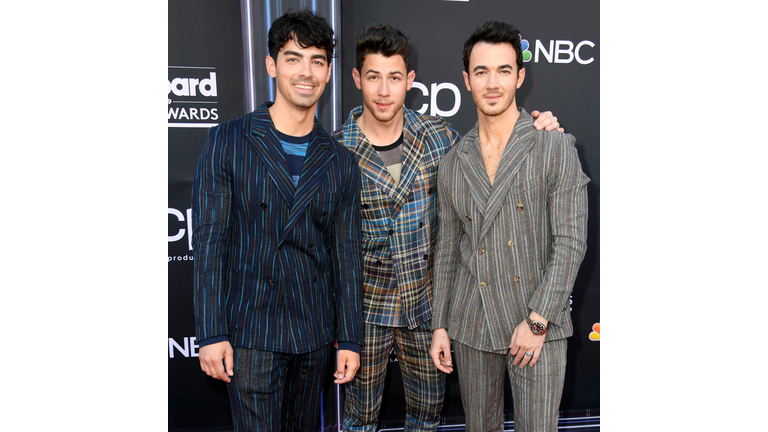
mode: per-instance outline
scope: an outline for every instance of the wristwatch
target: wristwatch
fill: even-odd
[[[530,329],[534,335],[543,335],[545,334],[547,330],[546,326],[542,323],[535,321],[531,320],[530,317],[526,317],[526,320],[530,328]]]

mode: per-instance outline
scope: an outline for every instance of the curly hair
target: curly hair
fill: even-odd
[[[274,21],[268,33],[268,45],[269,55],[276,60],[279,51],[287,42],[295,39],[296,44],[302,48],[315,47],[326,51],[328,63],[332,61],[335,44],[334,33],[326,19],[307,9],[296,12],[292,12],[289,8],[289,11]]]
[[[465,72],[469,73],[469,59],[473,48],[476,43],[484,42],[493,45],[507,43],[511,44],[516,54],[516,63],[519,70],[523,68],[521,41],[522,39],[520,31],[510,24],[497,21],[488,21],[476,28],[464,44],[463,53],[463,60]]]
[[[406,72],[410,71],[411,50],[411,46],[407,37],[399,30],[392,26],[384,24],[373,24],[366,27],[363,32],[356,37],[356,67],[362,74],[362,69],[365,57],[369,54],[378,54],[388,57],[396,55],[400,55],[405,62]]]

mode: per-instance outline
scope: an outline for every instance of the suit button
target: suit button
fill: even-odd
[[[315,249],[315,245],[314,243],[310,243],[309,246],[309,248],[313,250]]]
[[[278,250],[283,250],[285,246],[283,245],[285,244],[281,244],[278,246]]]
[[[369,205],[367,203],[363,203],[365,204],[362,204],[362,208],[365,209],[369,209]]]
[[[509,240],[507,244],[508,244],[509,247],[513,247],[513,240]]]
[[[425,260],[425,261],[429,259],[429,254],[424,254],[423,256],[423,260]]]
[[[276,283],[277,282],[273,279],[269,279],[269,281],[268,281],[270,285],[275,285]]]
[[[525,207],[521,204],[523,203],[518,203],[517,206],[517,210],[522,213],[524,208]]]
[[[481,282],[479,285],[480,288],[482,289],[486,287],[488,285],[484,282]]]
[[[514,278],[514,282],[519,282],[521,280],[520,276],[515,276]]]
[[[314,276],[313,278],[313,282],[317,282],[318,280],[317,276]]]
[[[483,254],[485,253],[485,249],[484,248],[480,248],[478,251],[479,254]]]
[[[381,260],[377,260],[375,263],[376,266],[380,266],[382,265],[382,261]]]
[[[388,235],[391,236],[394,234],[394,230],[390,229],[388,232]]]
[[[261,203],[260,206],[260,208],[266,210],[268,207],[269,206],[265,203]]]
[[[327,211],[324,211],[321,213],[321,217],[326,217],[328,216],[328,212]]]
[[[468,214],[466,217],[466,220],[471,221],[472,220],[470,216]]]

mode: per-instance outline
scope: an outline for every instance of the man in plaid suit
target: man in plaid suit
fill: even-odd
[[[375,430],[380,410],[385,374],[393,347],[403,375],[406,400],[406,431],[434,431],[438,426],[444,393],[444,374],[435,367],[429,354],[431,336],[433,259],[437,236],[437,173],[440,160],[460,138],[460,134],[441,118],[421,115],[403,106],[406,93],[411,87],[416,73],[410,69],[410,43],[399,30],[387,25],[371,25],[357,38],[356,61],[353,77],[363,96],[363,105],[352,110],[346,122],[333,137],[356,154],[361,172],[361,205],[364,289],[364,341],[361,351],[361,366],[356,376],[346,387],[344,430]],[[560,125],[548,111],[542,115],[535,126],[552,130]]]

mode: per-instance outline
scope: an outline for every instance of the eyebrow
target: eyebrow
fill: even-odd
[[[473,69],[473,73],[479,70],[489,70],[489,67],[482,65],[478,65]],[[497,70],[508,69],[514,69],[511,65],[507,64],[497,66]]]
[[[304,58],[304,55],[298,52],[290,50],[286,50],[283,54],[287,56],[290,55],[295,56],[300,58]],[[323,59],[321,60],[327,61],[327,59],[325,55],[319,54],[315,54],[310,57],[310,59]]]
[[[366,71],[364,75],[373,74],[371,73],[378,74],[380,73],[380,71],[369,69],[370,70]],[[404,75],[402,71],[396,70],[398,71],[393,71],[388,74],[392,75],[396,75],[394,74],[401,75],[405,76]]]

